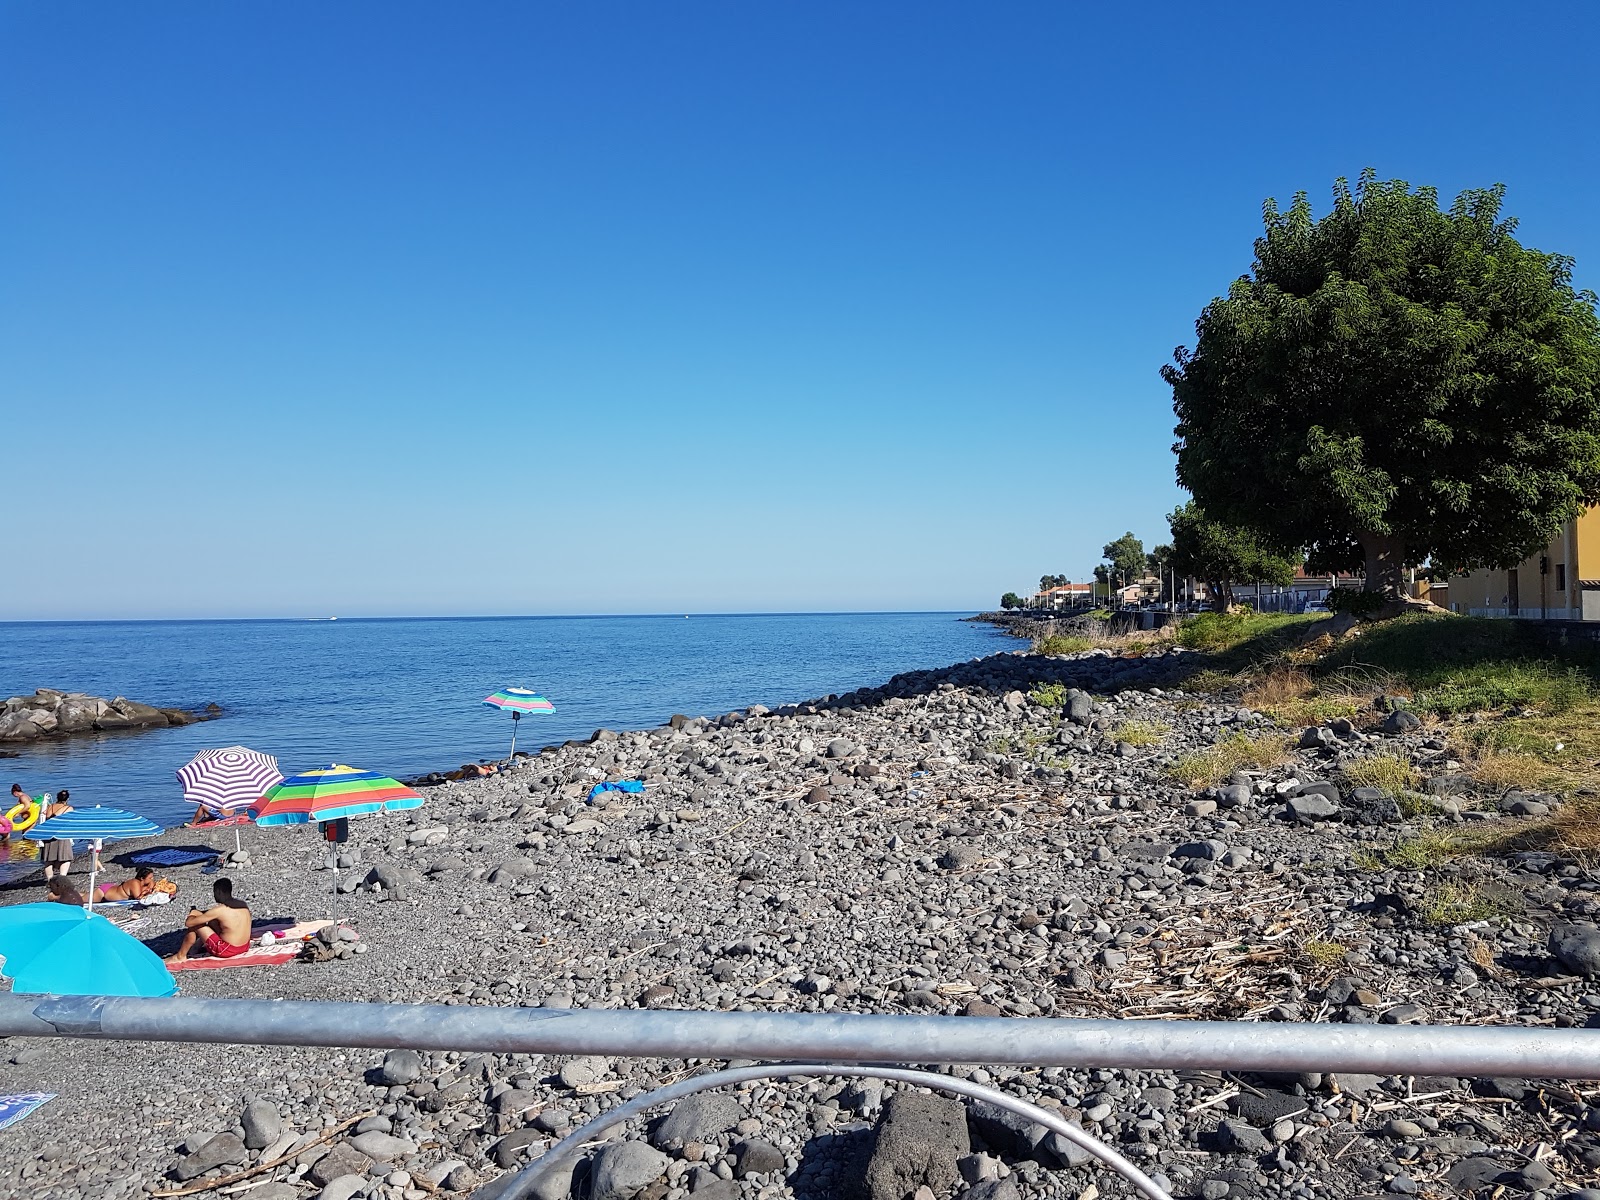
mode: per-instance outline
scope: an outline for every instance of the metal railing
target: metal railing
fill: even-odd
[[[774,1060],[779,1064],[687,1080],[628,1102],[556,1146],[563,1156],[603,1128],[678,1096],[740,1080],[784,1075],[866,1074],[909,1079],[901,1066],[848,1068],[840,1064],[1010,1064],[1048,1067],[1351,1073],[1579,1079],[1600,1079],[1600,1030],[1497,1027],[993,1018],[867,1014],[515,1008],[296,1001],[0,995],[0,1036],[582,1055]],[[919,1083],[981,1098],[1016,1110],[1027,1103],[951,1077],[914,1072]],[[1072,1138],[1030,1105],[1028,1118]],[[529,1194],[519,1178],[505,1196]],[[528,1169],[533,1172],[556,1160],[548,1156]]]

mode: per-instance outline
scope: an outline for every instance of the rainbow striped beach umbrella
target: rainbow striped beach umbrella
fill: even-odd
[[[486,706],[511,712],[513,720],[513,730],[510,753],[514,759],[517,725],[523,714],[532,712],[553,713],[555,707],[548,699],[528,689],[513,687],[507,687],[485,698],[483,702]]]
[[[390,777],[340,764],[328,768],[312,770],[289,777],[269,789],[262,798],[250,807],[250,814],[259,826],[288,825],[337,820],[345,817],[421,807],[423,799],[418,793]]]

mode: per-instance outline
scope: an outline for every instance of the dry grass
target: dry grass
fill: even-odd
[[[1158,744],[1170,730],[1170,726],[1162,723],[1138,720],[1124,722],[1112,735],[1115,740],[1127,743],[1136,747],[1146,747]]]
[[[1032,644],[1032,652],[1041,655],[1068,655],[1082,652],[1097,648],[1100,644],[1097,640],[1084,637],[1064,635],[1052,635],[1047,637],[1035,638]]]
[[[1443,927],[1517,915],[1523,909],[1510,889],[1487,887],[1475,884],[1445,883],[1430,889],[1425,895],[1419,914],[1427,924]]]
[[[1421,773],[1409,761],[1390,754],[1382,754],[1349,764],[1344,771],[1345,778],[1355,787],[1378,787],[1394,796],[1413,791],[1421,784]]]
[[[1197,694],[1214,694],[1231,690],[1239,686],[1239,681],[1235,676],[1215,669],[1205,669],[1183,680],[1182,688],[1185,692]]]
[[[1358,850],[1352,856],[1352,863],[1364,871],[1379,873],[1390,869],[1424,871],[1437,867],[1456,855],[1471,852],[1472,847],[1459,839],[1436,831],[1427,831],[1415,837],[1398,839],[1388,848]]]
[[[1480,756],[1472,766],[1472,774],[1482,784],[1496,790],[1565,791],[1569,781],[1563,772],[1529,754],[1506,752]]]
[[[1241,733],[1236,733],[1205,750],[1180,757],[1168,771],[1175,780],[1194,788],[1213,786],[1227,779],[1234,771],[1245,768],[1266,770],[1282,764],[1290,758],[1290,749],[1283,739],[1271,736],[1251,738]]]

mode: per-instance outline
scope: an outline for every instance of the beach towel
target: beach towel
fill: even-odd
[[[299,942],[287,946],[277,945],[265,948],[255,947],[231,958],[220,958],[212,956],[191,957],[179,962],[167,962],[167,966],[170,972],[232,968],[237,967],[255,967],[281,965],[292,961],[299,956]]]
[[[592,801],[598,795],[606,792],[615,791],[636,794],[644,792],[645,786],[643,782],[631,780],[618,782],[602,782],[593,786],[587,796],[587,800]]]
[[[0,1096],[0,1130],[6,1129],[20,1121],[36,1109],[51,1099],[55,1098],[55,1094],[15,1094]]]
[[[167,867],[174,867],[212,861],[219,857],[222,852],[206,846],[165,846],[139,850],[127,856],[127,862],[134,865],[145,865]]]

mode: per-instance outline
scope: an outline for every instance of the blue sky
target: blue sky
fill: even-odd
[[[1157,375],[1205,302],[1247,268],[1263,198],[1305,189],[1322,206],[1334,178],[1367,166],[1444,192],[1504,181],[1527,243],[1577,256],[1580,285],[1597,284],[1597,10],[1591,5],[1279,5],[406,3],[121,5],[15,0],[0,8],[0,438],[9,496],[0,543],[0,618],[979,608],[1051,571],[1080,579],[1125,528],[1158,542],[1173,504],[1170,394]]]

